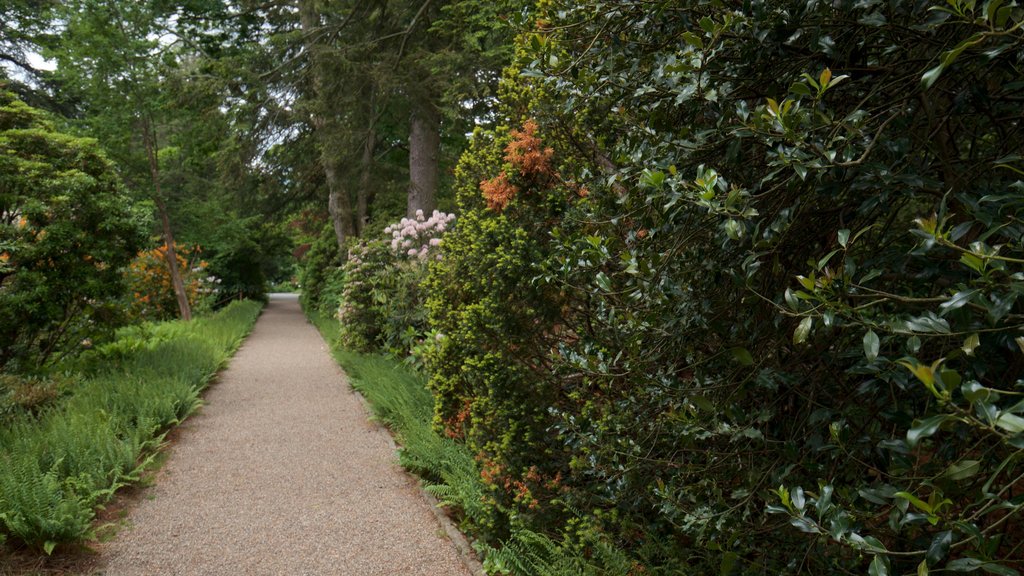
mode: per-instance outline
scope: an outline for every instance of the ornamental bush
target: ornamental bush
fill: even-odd
[[[539,3],[535,29],[524,31],[502,95],[508,127],[477,135],[459,167],[459,224],[431,275],[430,321],[441,337],[430,357],[439,428],[467,441],[477,455],[495,513],[490,535],[544,534],[557,545],[513,538],[532,572],[545,573],[559,554],[598,561],[611,545],[631,559],[633,574],[927,573],[940,570],[1015,574],[1022,556],[1021,456],[1024,451],[1024,346],[1022,193],[1024,12],[1016,3],[769,2],[738,5],[591,0]]]
[[[58,132],[44,113],[28,106],[9,93],[0,91],[0,369],[10,371],[31,371],[50,360],[75,350],[82,342],[102,335],[123,319],[114,303],[124,292],[122,269],[132,259],[141,244],[141,220],[131,209],[132,204],[119,185],[116,172],[94,140],[74,137]]]
[[[172,319],[178,316],[178,305],[172,287],[166,257],[166,246],[140,252],[125,271],[129,294],[127,305],[128,314],[134,321],[151,321]],[[209,311],[217,298],[221,280],[207,272],[208,263],[200,258],[201,249],[197,247],[187,247],[176,244],[175,251],[189,303],[195,313]]]
[[[418,348],[427,336],[424,283],[430,263],[438,261],[444,234],[456,217],[435,210],[428,219],[420,210],[411,218],[405,218],[384,228],[384,239],[361,240],[350,248],[348,259],[343,268],[344,286],[337,315],[342,325],[340,336],[342,343],[355,350],[388,352],[400,358],[405,357]],[[411,360],[418,365],[418,355]]]

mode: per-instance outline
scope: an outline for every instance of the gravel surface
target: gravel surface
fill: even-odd
[[[304,317],[294,296],[274,296],[242,348],[206,395],[206,406],[186,421],[156,484],[128,515],[129,526],[101,548],[98,570],[107,575],[329,575],[470,575],[414,481],[398,466],[389,435],[367,419],[368,415],[330,355],[318,332]]]

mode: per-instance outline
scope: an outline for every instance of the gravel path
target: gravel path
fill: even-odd
[[[412,575],[470,575],[414,481],[398,465],[389,436],[371,422],[359,398],[350,389],[315,328],[306,321],[294,297],[274,296],[246,342],[206,396],[206,406],[185,423],[157,483],[128,514],[129,525],[100,550],[99,573],[110,575]]]

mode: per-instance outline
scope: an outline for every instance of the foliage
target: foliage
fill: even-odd
[[[300,285],[301,290],[300,301],[307,312],[314,311],[330,315],[336,311],[340,297],[341,281],[341,258],[332,227],[328,224],[323,227],[319,236],[305,255],[301,264]]]
[[[596,542],[611,542],[651,573],[901,573],[976,569],[1009,574],[1020,556],[1021,375],[1021,190],[1021,8],[1004,2],[912,4],[778,2],[744,5],[601,1],[541,3],[536,28],[521,35],[519,64],[508,72],[503,99],[510,129],[478,134],[461,163],[458,182],[459,224],[431,277],[430,322],[443,336],[430,358],[439,424],[479,451],[485,480],[497,478],[493,503],[509,521],[596,552]],[[545,493],[542,485],[557,478],[562,488]]]
[[[74,378],[62,375],[34,376],[21,376],[10,374],[0,374],[0,422],[9,417],[26,414],[34,415],[55,404],[75,387],[76,383]]]
[[[358,351],[370,351],[376,349],[383,319],[380,313],[379,305],[387,275],[386,271],[394,266],[394,256],[382,241],[361,241],[349,250],[348,257],[342,269],[344,280],[336,316],[341,325],[340,340],[346,346]]]
[[[490,135],[478,130],[456,173],[459,214],[458,224],[443,243],[443,259],[433,267],[427,284],[430,327],[438,332],[427,361],[436,402],[435,426],[448,437],[464,439],[479,461],[494,518],[488,520],[500,528],[511,516],[545,522],[536,516],[557,511],[539,509],[537,497],[559,493],[560,471],[552,466],[564,459],[562,442],[548,433],[552,423],[548,407],[554,402],[552,382],[547,370],[545,357],[555,344],[560,304],[560,294],[530,279],[536,278],[548,241],[546,232],[531,234],[522,223],[545,223],[564,209],[565,197],[548,185],[552,177],[547,163],[524,163],[518,151],[536,136],[528,130]],[[501,169],[500,179],[514,181],[517,191],[496,201],[490,193],[488,175]]]
[[[136,321],[168,320],[177,316],[178,307],[171,285],[171,280],[166,261],[166,246],[140,252],[125,271],[129,296],[127,306],[129,316]],[[200,259],[200,247],[188,249],[178,244],[175,248],[175,254],[184,280],[186,292],[193,310],[197,312],[208,310],[217,298],[219,279],[207,273],[208,262]]]
[[[257,302],[238,302],[211,316],[190,323],[174,322],[133,327],[121,331],[117,340],[85,353],[77,362],[88,378],[73,388],[67,400],[36,416],[28,414],[17,415],[0,423],[0,531],[51,553],[56,544],[90,538],[94,508],[106,502],[117,488],[135,480],[161,443],[167,428],[185,419],[200,403],[199,394],[252,327],[261,307]]]
[[[0,367],[10,371],[35,369],[50,359],[73,350],[84,339],[95,337],[120,321],[113,302],[124,290],[120,270],[135,253],[141,240],[139,222],[117,181],[116,171],[93,140],[72,137],[57,131],[49,118],[5,92],[0,92]]]
[[[384,351],[401,358],[410,355],[428,338],[424,305],[425,295],[422,286],[427,274],[429,264],[440,259],[440,250],[445,232],[456,217],[436,210],[428,218],[419,210],[413,218],[405,218],[384,228],[384,239],[362,240],[350,249],[348,259],[342,270],[345,280],[337,315],[341,325],[341,342],[349,348],[360,351]],[[410,359],[414,364],[420,360],[414,355]]]

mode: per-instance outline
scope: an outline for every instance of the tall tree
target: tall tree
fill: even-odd
[[[159,140],[165,66],[174,61],[173,48],[176,43],[172,28],[179,15],[174,9],[168,11],[160,2],[146,2],[75,0],[56,8],[58,20],[64,22],[64,32],[49,52],[58,62],[57,74],[69,88],[73,87],[82,99],[82,112],[90,129],[117,160],[130,184],[140,187],[140,180],[148,180],[151,197],[155,205],[166,250],[166,260],[181,318],[189,320],[192,315],[175,249],[175,239],[161,178]]]
[[[329,193],[328,207],[339,248],[343,249],[346,239],[357,234],[351,199],[343,177],[343,155],[339,152],[343,149],[344,111],[339,107],[343,101],[340,95],[341,85],[332,78],[330,58],[327,45],[328,35],[320,8],[315,0],[300,0],[299,13],[312,88],[311,120],[319,147],[319,154]]]

